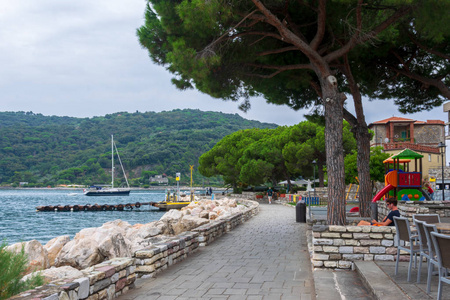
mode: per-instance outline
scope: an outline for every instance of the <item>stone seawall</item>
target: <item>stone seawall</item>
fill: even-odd
[[[246,200],[239,200],[240,204],[244,202],[247,207],[244,212],[234,214],[224,219],[215,220],[196,228],[189,232],[184,232],[163,242],[153,244],[151,247],[142,249],[135,252],[133,258],[117,258],[106,261],[81,271],[83,276],[52,281],[48,284],[22,293],[10,299],[31,300],[71,300],[84,299],[93,300],[112,299],[117,297],[134,287],[135,277],[150,277],[172,265],[186,258],[201,246],[206,246],[224,234],[248,220],[259,212],[259,205],[256,201]]]
[[[134,286],[136,276],[135,272],[136,268],[134,258],[115,258],[81,271],[84,276],[77,278],[55,280],[48,284],[20,294],[12,297],[9,299],[31,299],[36,300],[40,299],[47,300],[68,299],[72,300],[79,299],[112,299],[124,293]]]

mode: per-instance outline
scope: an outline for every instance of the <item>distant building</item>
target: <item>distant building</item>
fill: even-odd
[[[440,142],[445,142],[445,122],[440,120],[434,120],[420,121],[398,117],[393,117],[374,122],[368,126],[374,133],[373,137],[371,141],[371,146],[382,146],[385,152],[391,154],[396,154],[404,149],[408,148],[423,155],[422,164],[423,176],[429,176],[429,169],[437,168],[441,166],[442,162],[440,151],[438,146]],[[444,156],[444,165],[446,164]]]
[[[151,177],[150,177],[149,181],[150,183],[155,182],[157,182],[159,184],[168,185],[168,178],[166,176],[162,175],[156,175]]]

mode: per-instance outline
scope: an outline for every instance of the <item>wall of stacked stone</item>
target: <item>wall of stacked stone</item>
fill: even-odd
[[[65,299],[69,300],[82,299],[95,300],[116,298],[134,287],[134,283],[136,278],[135,258],[115,258],[81,271],[84,275],[84,277],[73,279],[65,279],[52,281],[50,283],[22,293],[9,299],[34,300],[42,299],[51,300]]]
[[[401,216],[406,217],[412,222],[412,216],[415,214],[437,214],[441,217],[450,217],[450,203],[444,203],[441,201],[399,201],[398,206],[399,211]],[[389,213],[389,210],[387,209],[384,201],[378,201],[378,219],[381,220]]]
[[[236,213],[225,219],[203,225],[189,232],[184,232],[163,242],[156,243],[149,247],[136,251],[133,258],[115,258],[81,271],[86,276],[79,278],[57,280],[43,286],[22,293],[10,299],[31,300],[73,300],[82,299],[95,300],[112,299],[117,297],[134,287],[135,277],[152,277],[157,273],[186,258],[201,246],[206,246],[219,237],[251,218],[259,212],[259,203],[251,200],[239,200],[248,207],[244,212]]]
[[[312,248],[313,252],[312,257],[313,266],[318,268],[351,269],[354,261],[394,261],[398,249],[394,245],[395,228],[390,226],[381,227],[371,226],[342,226],[314,225],[312,228]],[[401,259],[406,260],[406,257]]]
[[[184,232],[179,235],[163,242],[157,243],[149,247],[135,252],[134,256],[136,259],[136,272],[139,277],[145,276],[146,277],[152,277],[159,272],[176,263],[184,259],[198,248],[199,244],[198,239],[198,233],[192,232]]]

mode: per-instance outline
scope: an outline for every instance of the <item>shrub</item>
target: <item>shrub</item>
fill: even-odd
[[[38,274],[26,280],[21,280],[23,276],[24,276],[28,266],[28,259],[23,247],[20,253],[11,252],[6,250],[7,242],[3,241],[0,246],[0,300],[6,299],[22,292],[44,284],[44,279],[42,275]]]

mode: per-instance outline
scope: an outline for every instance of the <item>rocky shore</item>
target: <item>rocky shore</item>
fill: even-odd
[[[234,214],[245,211],[246,207],[237,203],[234,199],[224,198],[220,200],[198,200],[180,210],[171,210],[162,216],[160,220],[144,224],[131,225],[121,220],[116,220],[108,222],[97,228],[86,228],[77,233],[72,240],[67,235],[56,237],[44,245],[35,240],[9,245],[6,249],[18,252],[23,247],[29,258],[28,274],[39,270],[48,282],[67,277],[71,278],[78,277],[80,271],[108,260],[116,258],[133,257],[136,251],[167,240],[180,233],[188,231],[215,220],[227,218]]]

